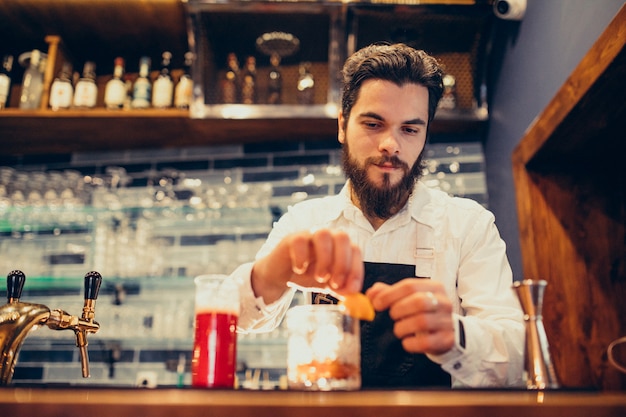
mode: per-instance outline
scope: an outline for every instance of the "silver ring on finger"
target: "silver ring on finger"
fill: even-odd
[[[428,298],[430,303],[433,310],[436,310],[439,304],[438,298],[437,298],[433,292],[429,291],[428,290],[425,294],[426,298]]]

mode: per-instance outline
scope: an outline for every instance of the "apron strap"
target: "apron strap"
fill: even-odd
[[[434,270],[434,257],[435,253],[434,236],[434,230],[430,226],[418,222],[417,225],[416,241],[415,264],[415,277],[428,278],[432,277]]]

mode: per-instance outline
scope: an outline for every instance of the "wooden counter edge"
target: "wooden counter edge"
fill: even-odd
[[[334,392],[265,391],[174,389],[49,388],[33,388],[9,387],[0,389],[0,408],[4,415],[18,416],[15,412],[37,410],[38,416],[49,415],[46,410],[62,408],[68,412],[64,415],[71,416],[70,410],[90,411],[86,415],[92,417],[113,409],[116,417],[130,416],[139,409],[158,411],[163,408],[176,407],[178,417],[189,414],[183,410],[218,409],[241,413],[249,411],[256,412],[266,408],[274,410],[274,415],[287,412],[323,409],[324,416],[345,415],[346,410],[416,410],[439,410],[449,412],[462,409],[480,409],[485,413],[489,410],[511,409],[512,413],[507,415],[514,416],[513,410],[567,410],[569,417],[573,413],[594,411],[594,415],[626,415],[626,393],[616,392],[503,390],[499,391],[481,390],[425,391],[368,391]],[[344,414],[336,413],[331,410],[343,410]],[[128,413],[118,410],[129,409]],[[12,414],[4,414],[8,409]]]

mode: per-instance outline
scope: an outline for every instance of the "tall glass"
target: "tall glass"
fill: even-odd
[[[195,278],[196,293],[195,298],[195,330],[192,363],[192,386],[200,388],[234,388],[235,384],[237,341],[236,329],[239,313],[239,295],[238,288],[234,282],[227,280],[225,275],[202,275]]]
[[[338,305],[324,304],[296,306],[290,309],[286,316],[286,323],[289,335],[288,342],[287,372],[289,388],[293,389],[323,391],[340,390],[356,390],[360,388],[361,384],[360,351],[360,324],[359,320],[345,314]]]

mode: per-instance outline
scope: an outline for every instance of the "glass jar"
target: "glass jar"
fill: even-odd
[[[287,313],[286,322],[288,337],[287,376],[290,389],[323,391],[342,390],[358,390],[361,386],[360,349],[360,324],[359,320],[345,314],[339,306],[330,304],[315,304],[292,307]]]

